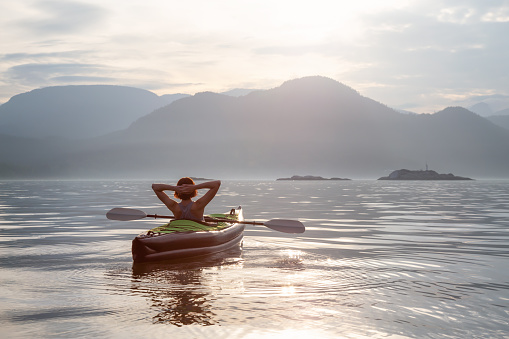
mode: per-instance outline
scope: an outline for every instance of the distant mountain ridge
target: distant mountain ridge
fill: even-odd
[[[0,134],[4,134],[21,137],[32,137],[37,138],[58,136],[73,139],[91,138],[126,128],[135,120],[153,111],[187,95],[181,94],[158,96],[152,92],[136,88],[121,86],[99,85],[79,85],[77,86],[62,86],[48,87],[17,95],[13,97],[6,103],[0,106]]]
[[[500,106],[504,107],[505,105],[505,108],[499,109],[494,108],[489,104],[485,102],[480,102],[476,104],[469,107],[467,108],[471,111],[484,117],[504,115],[509,115],[509,98],[503,100],[500,99],[496,106]]]
[[[495,115],[486,117],[486,119],[487,119],[493,123],[506,129],[509,130],[509,113],[507,115]]]
[[[288,81],[273,89],[256,91],[237,97],[208,92],[201,93],[178,100],[138,119],[127,128],[101,137],[64,144],[55,142],[51,144],[38,140],[18,139],[9,141],[13,146],[8,149],[0,145],[0,168],[9,173],[45,176],[88,177],[167,177],[174,178],[190,175],[221,178],[268,178],[281,177],[290,171],[304,173],[320,173],[328,177],[375,178],[398,168],[420,168],[426,161],[438,171],[478,178],[487,177],[507,177],[509,172],[509,132],[474,113],[460,107],[451,107],[434,114],[402,114],[380,103],[365,97],[346,85],[325,77],[307,77]],[[31,143],[38,142],[38,155],[31,156]],[[16,148],[26,153],[16,153]]]
[[[5,134],[13,136],[42,138],[47,137],[62,137],[72,139],[80,139],[91,138],[127,128],[134,121],[181,98],[189,97],[189,94],[167,94],[159,96],[147,90],[125,86],[103,85],[71,85],[41,88],[14,96],[7,102],[0,106],[0,134]],[[221,94],[236,97],[246,95],[255,90],[251,89],[235,89]]]

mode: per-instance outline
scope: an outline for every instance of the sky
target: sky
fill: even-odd
[[[490,99],[495,110],[509,107],[509,0],[358,0],[354,1],[324,0],[303,1],[297,0],[128,0],[18,0],[0,2],[0,104],[14,95],[42,87],[83,84],[105,84],[131,86],[149,90],[159,95],[179,93],[193,94],[205,91],[222,92],[237,88],[267,89],[277,87],[285,81],[306,76],[319,75],[329,77],[353,88],[363,95],[394,108],[421,113],[432,113],[449,106],[466,106]]]

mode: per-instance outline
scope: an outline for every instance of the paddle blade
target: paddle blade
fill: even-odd
[[[300,222],[295,220],[277,219],[273,219],[264,223],[265,226],[274,230],[286,233],[304,233],[305,231],[305,226]]]
[[[147,217],[146,213],[140,210],[125,208],[114,208],[109,211],[106,215],[108,219],[113,220],[125,221],[141,219]]]

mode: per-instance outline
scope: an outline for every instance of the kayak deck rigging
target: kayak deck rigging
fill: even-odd
[[[214,231],[224,229],[229,227],[239,219],[236,214],[212,214],[206,217],[205,216],[205,221],[201,222],[193,220],[180,219],[171,221],[161,226],[159,226],[147,231],[147,235],[176,233],[189,232]]]

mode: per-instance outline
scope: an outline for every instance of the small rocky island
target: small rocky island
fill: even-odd
[[[324,178],[320,176],[313,176],[309,175],[303,176],[295,175],[289,178],[278,178],[277,181],[291,180],[298,181],[298,180],[302,181],[321,180],[350,180],[352,179],[342,178],[335,178],[337,177],[329,178]]]
[[[450,173],[448,174],[440,174],[435,171],[431,170],[413,170],[401,169],[392,172],[389,176],[379,178],[378,180],[472,180],[474,179],[464,177],[456,176]]]
[[[194,181],[211,181],[215,179],[210,179],[202,177],[189,177]]]

